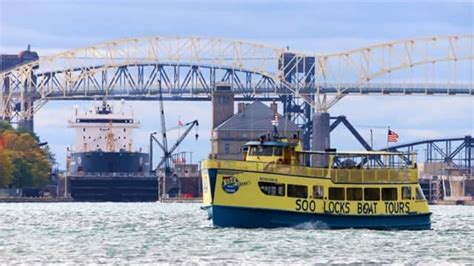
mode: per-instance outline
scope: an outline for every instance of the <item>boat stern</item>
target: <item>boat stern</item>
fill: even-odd
[[[203,191],[203,200],[204,208],[209,208],[212,206],[214,195],[216,179],[217,175],[216,176],[217,170],[209,167],[210,165],[210,160],[204,160],[201,164],[202,187]]]

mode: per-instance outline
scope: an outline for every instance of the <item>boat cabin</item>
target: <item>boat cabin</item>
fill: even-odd
[[[299,156],[296,152],[301,151],[301,146],[298,139],[286,139],[288,138],[275,139],[270,141],[266,141],[266,137],[262,136],[259,141],[252,141],[245,144],[243,148],[244,158],[245,161],[262,162],[283,164],[299,165]]]
[[[301,149],[301,142],[297,139],[275,138],[269,141],[264,137],[256,141],[252,141],[245,144],[243,148],[244,161],[253,162],[273,163],[278,164],[298,166],[308,166],[306,162],[310,162],[312,157],[319,156],[323,156],[327,162],[324,168],[337,169],[390,169],[417,168],[416,163],[416,153],[410,153],[391,152],[381,151],[367,151],[345,152],[337,152],[333,149],[326,151],[305,151]]]

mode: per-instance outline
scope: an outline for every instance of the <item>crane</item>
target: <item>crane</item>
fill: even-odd
[[[160,142],[155,136],[158,132],[154,132],[150,134],[150,170],[154,171],[153,170],[152,163],[153,155],[153,151],[152,147],[154,142],[158,144],[164,154],[162,158],[155,169],[155,171],[164,165],[165,178],[171,175],[171,166],[170,168],[171,157],[173,153],[193,128],[199,126],[198,120],[196,120],[186,123],[182,126],[183,127],[186,127],[185,131],[182,133],[172,147],[169,150],[168,147],[167,132],[180,128],[181,126],[172,128],[168,130],[166,129],[164,107],[161,86],[159,83],[159,101],[160,111],[161,129],[162,141]],[[195,138],[198,139],[199,136],[196,130]]]

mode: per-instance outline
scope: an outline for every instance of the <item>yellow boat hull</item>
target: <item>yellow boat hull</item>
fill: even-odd
[[[417,199],[413,197],[402,199],[402,187],[408,187],[415,191],[419,188],[419,184],[412,178],[403,178],[386,182],[335,182],[328,172],[326,176],[315,176],[309,171],[305,176],[302,171],[273,167],[273,169],[262,167],[252,162],[207,160],[202,163],[203,191],[204,203],[208,208],[213,224],[220,227],[237,227],[252,228],[261,227],[304,226],[328,228],[362,228],[385,229],[431,229],[430,213],[425,199]],[[369,188],[388,188],[397,190],[396,200],[352,200],[332,200],[327,197],[329,188],[358,188],[362,189]],[[287,191],[282,195],[269,195],[262,191],[262,184],[270,183],[284,184]],[[288,185],[293,185],[307,188],[307,196],[289,196]],[[324,197],[317,198],[312,190],[317,187],[322,187]]]

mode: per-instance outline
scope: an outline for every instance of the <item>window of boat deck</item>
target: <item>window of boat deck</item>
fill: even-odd
[[[263,194],[264,193],[265,195],[276,196],[285,196],[285,184],[269,182],[258,182],[259,187]]]
[[[307,198],[308,196],[308,188],[307,186],[299,185],[295,185],[289,184],[287,185],[288,197],[299,198]]]
[[[412,197],[412,188],[409,186],[403,186],[402,189],[402,195],[401,193],[402,200],[410,200]]]
[[[313,198],[316,199],[323,199],[324,193],[324,187],[320,185],[314,185],[313,188]]]
[[[333,188],[329,188],[328,191],[329,200],[345,200],[345,190],[344,188],[340,188],[332,187]]]
[[[417,186],[416,191],[416,200],[425,200],[424,194],[419,186],[418,188]]]
[[[277,156],[281,156],[282,154],[282,149],[281,147],[263,146],[251,146],[249,155],[252,156],[270,156],[274,155]]]
[[[348,201],[361,201],[362,199],[362,188],[347,188],[346,191],[346,197]]]
[[[378,188],[364,188],[364,200],[367,201],[379,201],[380,199],[380,189]]]
[[[274,156],[282,156],[283,152],[282,153],[282,148],[280,147],[274,147]]]
[[[396,201],[397,199],[397,188],[382,188],[382,200],[385,201]]]

